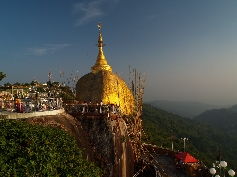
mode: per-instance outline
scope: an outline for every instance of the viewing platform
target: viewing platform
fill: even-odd
[[[108,117],[111,115],[121,115],[121,112],[119,106],[112,104],[102,104],[104,105],[98,104],[64,104],[63,106],[66,112],[67,113],[72,115],[76,115],[78,116],[82,115],[93,116],[97,116],[99,115],[104,117]]]
[[[39,111],[27,113],[20,113],[12,112],[4,111],[0,113],[0,119],[23,119],[33,117],[43,116],[54,115],[65,113],[65,110],[63,109],[59,109],[57,110],[53,110]]]

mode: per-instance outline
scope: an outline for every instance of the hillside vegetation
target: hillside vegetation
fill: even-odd
[[[212,167],[212,163],[216,161],[219,153],[219,146],[221,150],[221,159],[228,162],[228,167],[237,170],[237,155],[236,151],[237,147],[237,136],[232,134],[227,134],[226,132],[222,131],[217,128],[198,121],[187,118],[183,118],[179,116],[154,107],[150,105],[144,104],[143,111],[143,127],[145,132],[148,137],[149,141],[153,144],[167,148],[171,148],[171,141],[173,137],[174,141],[174,149],[176,150],[183,151],[184,142],[181,138],[187,137],[188,139],[186,142],[185,150],[190,153],[201,161],[209,167]]]
[[[101,177],[102,171],[92,163],[87,161],[82,158],[83,151],[79,149],[76,143],[75,139],[66,132],[58,128],[44,127],[42,126],[29,124],[23,121],[11,120],[0,120],[0,176],[48,176],[95,176]]]
[[[227,109],[237,112],[237,104],[235,105],[234,105]]]
[[[193,118],[196,120],[207,124],[212,125],[230,134],[236,134],[237,130],[237,112],[233,111],[235,110],[234,107],[229,108],[231,109],[215,109],[206,111],[203,113]]]

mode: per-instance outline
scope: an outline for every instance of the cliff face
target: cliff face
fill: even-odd
[[[95,160],[100,163],[99,166],[106,170],[106,176],[122,176],[120,177],[129,176],[133,176],[134,172],[133,170],[134,168],[133,152],[132,149],[131,144],[128,139],[126,132],[127,130],[125,122],[120,118],[111,117],[109,118],[105,116],[80,116],[76,118],[80,121],[83,128],[94,151],[95,155]]]
[[[132,148],[131,143],[127,137],[127,128],[125,123],[123,119],[117,118],[109,118],[104,115],[96,116],[82,115],[73,117],[67,114],[62,114],[54,116],[47,116],[27,119],[24,121],[35,124],[40,124],[46,126],[57,127],[65,130],[75,137],[79,148],[84,148],[85,150],[84,158],[86,158],[91,161],[95,162],[99,167],[105,171],[105,177],[128,177],[133,176],[134,172],[134,156]]]

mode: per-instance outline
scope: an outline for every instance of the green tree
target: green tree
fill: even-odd
[[[63,87],[61,87],[61,91],[62,90],[59,95],[60,98],[61,96],[64,102],[69,102],[70,99],[71,101],[76,99],[76,97],[74,93],[73,93],[71,88],[67,86]]]
[[[53,85],[54,84],[50,81],[46,82],[46,83],[48,87],[52,87]]]
[[[2,72],[0,72],[0,82],[3,78],[7,77],[5,76],[7,75]]]
[[[12,84],[8,82],[4,84],[5,87],[12,86]]]
[[[21,86],[21,83],[17,82],[12,85],[16,86]]]
[[[37,92],[41,92],[41,93],[45,92],[45,91],[44,87],[40,86],[41,87],[37,87],[37,90],[36,88]]]
[[[30,84],[28,83],[22,83],[23,86],[30,86]]]

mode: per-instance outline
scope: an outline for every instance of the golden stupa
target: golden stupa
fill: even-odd
[[[105,56],[103,52],[103,46],[106,44],[103,44],[101,29],[101,25],[99,22],[98,26],[99,30],[99,37],[97,47],[98,45],[99,50],[97,58],[95,65],[91,68],[91,72],[81,77],[78,81],[76,85],[76,96],[78,101],[82,102],[86,101],[87,102],[91,101],[93,103],[102,101],[105,104],[114,104],[120,107],[121,112],[124,114],[132,114],[134,109],[134,99],[133,95],[130,90],[127,86],[124,80],[117,75],[112,72],[112,67],[108,64]]]

